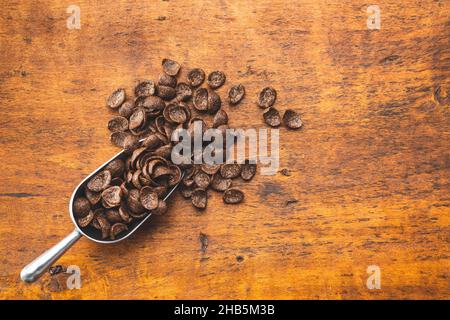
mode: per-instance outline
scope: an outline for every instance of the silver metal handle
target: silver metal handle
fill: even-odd
[[[20,274],[21,279],[25,282],[30,283],[35,281],[57,260],[81,237],[81,233],[76,229],[54,246],[45,252],[23,268]]]

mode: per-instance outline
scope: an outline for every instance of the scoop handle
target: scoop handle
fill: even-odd
[[[22,281],[29,283],[36,281],[45,271],[49,269],[52,264],[62,256],[81,236],[81,233],[76,229],[51,248],[46,251],[41,255],[34,260],[23,268],[20,274]]]

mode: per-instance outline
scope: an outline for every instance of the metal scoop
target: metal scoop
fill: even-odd
[[[122,151],[106,162],[84,179],[77,187],[70,198],[69,205],[69,211],[71,219],[75,226],[75,229],[67,236],[58,243],[38,257],[22,269],[20,276],[24,282],[30,283],[35,281],[47,270],[82,236],[84,236],[93,241],[98,243],[107,244],[116,243],[127,238],[132,234],[144,223],[148,220],[151,215],[151,212],[141,220],[131,224],[129,227],[128,231],[121,233],[116,240],[100,240],[96,239],[93,231],[83,230],[78,226],[72,210],[74,198],[83,192],[83,187],[87,182],[88,180],[99,172],[109,163],[113,160],[124,156],[124,151]],[[169,190],[164,199],[165,202],[179,185],[177,184]],[[182,172],[182,177],[185,175]]]

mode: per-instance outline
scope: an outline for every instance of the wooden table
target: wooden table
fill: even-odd
[[[0,157],[2,168],[0,191],[0,298],[7,299],[125,299],[219,298],[310,299],[449,298],[450,186],[450,34],[448,1],[376,1],[381,11],[381,30],[367,29],[368,2],[360,1],[135,1],[94,2],[85,0],[73,1],[81,10],[81,29],[69,30],[66,25],[68,2],[54,1],[2,1],[0,20]],[[186,66],[227,72],[227,84],[219,90],[223,97],[231,84],[242,82],[248,90],[243,104],[233,110],[226,104],[233,126],[262,128],[262,112],[255,104],[255,96],[262,87],[272,84],[278,91],[277,109],[293,108],[301,113],[305,124],[300,132],[281,130],[280,169],[289,168],[291,175],[260,176],[244,186],[246,201],[238,206],[224,205],[219,194],[211,194],[207,211],[200,215],[179,194],[172,201],[168,215],[154,220],[128,241],[107,247],[82,239],[60,260],[60,264],[80,266],[83,287],[70,291],[48,275],[30,286],[19,281],[20,268],[74,229],[67,212],[68,199],[78,182],[117,151],[110,143],[106,123],[110,116],[104,101],[112,90],[122,85],[130,91],[136,79],[156,79],[161,71],[161,59],[171,57]],[[370,264],[381,268],[381,289],[369,290],[366,284]],[[209,246],[203,251],[198,234],[206,234]]]

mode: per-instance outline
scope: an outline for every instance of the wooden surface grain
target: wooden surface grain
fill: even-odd
[[[0,22],[0,167],[0,299],[58,299],[275,298],[314,299],[449,298],[450,188],[450,3],[446,1],[305,1],[123,1],[103,2],[81,0],[73,1],[1,1]],[[82,288],[71,291],[46,275],[36,284],[25,285],[18,278],[22,267],[73,229],[67,210],[68,199],[78,182],[118,150],[110,144],[106,123],[110,115],[104,104],[108,94],[119,85],[130,90],[137,79],[158,77],[162,58],[171,57],[186,66],[225,71],[228,83],[218,91],[223,95],[232,84],[242,82],[248,90],[243,104],[229,112],[234,126],[262,128],[262,115],[254,101],[258,90],[270,84],[278,90],[278,110],[293,109],[301,112],[305,125],[299,133],[281,129],[280,169],[289,168],[291,175],[258,176],[245,186],[246,202],[238,206],[225,206],[218,194],[212,194],[207,211],[200,215],[178,195],[172,200],[168,215],[154,219],[132,238],[116,245],[101,246],[82,238],[59,262],[64,265],[77,265],[81,268]],[[67,8],[72,3],[81,8],[81,30],[66,29]],[[366,7],[376,3],[381,9],[381,30],[368,30]],[[369,290],[366,285],[368,265],[381,267],[381,290]],[[200,233],[207,235],[208,245],[204,251],[199,239]]]

